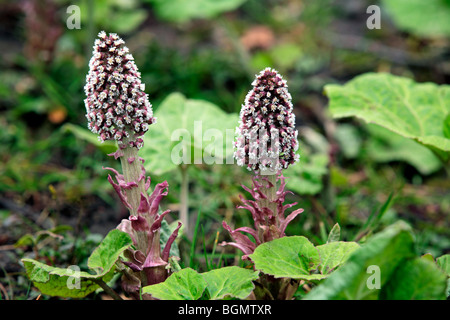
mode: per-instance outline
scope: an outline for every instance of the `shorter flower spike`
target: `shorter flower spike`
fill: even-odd
[[[266,67],[256,78],[252,84],[253,89],[249,91],[245,99],[245,104],[241,107],[239,126],[236,130],[236,136],[234,156],[239,166],[244,166],[258,174],[274,174],[299,160],[299,156],[296,152],[298,148],[297,136],[299,132],[295,128],[295,117],[290,93],[288,91],[286,82],[276,70]]]

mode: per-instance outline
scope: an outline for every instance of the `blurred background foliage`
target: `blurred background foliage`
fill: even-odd
[[[343,240],[363,240],[377,230],[399,219],[407,220],[415,228],[420,252],[429,252],[437,256],[450,250],[448,233],[450,206],[448,169],[429,152],[416,143],[353,119],[333,120],[329,114],[323,88],[328,83],[343,83],[364,72],[387,72],[412,78],[419,82],[450,83],[450,2],[446,0],[413,1],[407,0],[372,1],[360,0],[175,0],[171,1],[157,0],[33,0],[11,1],[0,0],[0,188],[0,290],[2,299],[37,297],[24,276],[18,260],[25,255],[42,259],[53,265],[83,264],[90,251],[110,229],[114,228],[128,214],[114,195],[101,166],[119,167],[118,162],[105,155],[114,147],[110,144],[98,145],[95,136],[86,129],[83,87],[94,40],[100,30],[121,34],[134,56],[156,113],[166,114],[168,110],[157,110],[171,93],[180,93],[187,99],[207,101],[221,112],[236,118],[255,74],[267,66],[275,68],[287,79],[299,130],[301,162],[287,171],[288,187],[294,194],[287,200],[298,202],[306,211],[290,225],[287,234],[305,235],[317,244],[323,243],[335,222],[340,223]],[[222,219],[235,226],[250,225],[250,213],[234,208],[240,203],[239,194],[247,196],[239,184],[250,185],[251,174],[234,165],[201,165],[189,166],[189,208],[192,230],[181,238],[179,243],[183,266],[197,266],[201,270],[220,265],[241,263],[234,250],[217,247],[217,243],[228,239],[221,226]],[[163,206],[172,209],[171,222],[179,218],[181,174],[178,169],[162,170],[163,162],[147,136],[146,161],[156,165],[149,172],[153,183],[168,180],[171,190]],[[366,7],[375,3],[381,7],[381,29],[368,30]],[[81,13],[81,29],[67,29],[67,6],[79,5]]]

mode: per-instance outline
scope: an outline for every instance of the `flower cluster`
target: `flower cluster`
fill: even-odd
[[[295,117],[291,100],[291,96],[288,91],[286,82],[275,69],[265,68],[256,78],[252,84],[253,88],[246,96],[245,103],[241,108],[239,126],[236,131],[235,151],[234,156],[239,166],[246,166],[248,170],[252,170],[259,174],[267,171],[274,173],[282,169],[286,169],[290,164],[294,164],[300,157],[295,153],[298,148],[297,137],[298,133],[295,129]]]
[[[132,270],[124,272],[124,277],[122,283],[123,288],[128,292],[136,294],[141,286],[158,283],[163,281],[167,278],[168,274],[167,266],[171,247],[178,234],[181,224],[180,222],[167,241],[162,252],[160,243],[161,225],[163,219],[171,210],[158,213],[161,200],[168,194],[168,183],[165,181],[156,185],[151,195],[141,193],[140,203],[137,211],[137,215],[130,215],[128,219],[124,219],[116,228],[129,234],[133,241],[134,247],[128,249],[123,253],[128,260],[122,262]],[[108,179],[118,194],[120,199],[127,208],[132,208],[128,202],[126,190],[137,187],[135,182],[126,183],[123,176],[112,168],[104,168],[111,170],[115,175],[117,184],[109,174]],[[149,190],[151,179],[147,177],[145,185],[145,191]],[[141,176],[145,176],[145,170],[142,165],[142,172]],[[142,158],[138,159],[143,162]]]
[[[144,93],[145,85],[141,83],[140,76],[133,57],[121,38],[115,34],[107,34],[103,31],[98,34],[99,38],[95,40],[93,55],[89,63],[89,72],[86,78],[85,92],[86,96],[85,102],[88,127],[93,133],[98,134],[99,141],[112,140],[118,141],[119,145],[123,144],[125,137],[129,145],[139,149],[144,143],[141,137],[156,120],[153,116],[152,106],[148,99],[148,95]]]
[[[267,189],[277,188],[266,176],[253,176],[252,189],[243,185],[242,187],[251,194],[254,200],[248,200],[240,196],[243,206],[238,206],[238,208],[244,208],[251,212],[254,223],[254,229],[249,227],[242,227],[234,230],[223,220],[223,227],[229,232],[231,237],[236,242],[222,242],[221,246],[228,245],[233,246],[241,250],[244,254],[243,259],[248,259],[248,255],[254,252],[255,248],[262,243],[286,236],[285,235],[285,230],[288,224],[299,214],[303,212],[303,209],[297,209],[285,217],[285,210],[296,205],[297,203],[288,204],[284,205],[286,194],[291,193],[290,191],[285,191],[285,179],[281,172],[278,172],[276,181],[280,181],[280,187],[276,191],[273,199],[268,199],[267,193]],[[254,242],[246,235],[242,233],[248,233],[254,238]]]

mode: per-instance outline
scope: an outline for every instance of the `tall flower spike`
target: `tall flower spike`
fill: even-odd
[[[275,69],[267,68],[258,74],[252,84],[253,88],[246,96],[245,103],[241,108],[239,126],[236,130],[235,152],[234,156],[239,166],[244,166],[258,174],[274,174],[299,160],[297,137],[298,133],[295,129],[295,117],[291,100],[291,96],[288,91],[286,82]]]
[[[85,103],[89,129],[98,135],[100,141],[111,140],[116,140],[118,144],[118,150],[111,154],[116,160],[120,158],[123,174],[112,168],[103,168],[109,170],[113,173],[108,175],[108,179],[122,202],[130,211],[129,219],[123,219],[117,228],[129,234],[133,241],[134,246],[125,250],[123,264],[129,268],[123,268],[123,288],[135,297],[140,298],[140,287],[161,282],[169,276],[170,271],[167,267],[172,246],[178,234],[181,224],[174,230],[162,249],[160,240],[162,221],[169,211],[158,213],[161,200],[168,194],[168,185],[167,181],[157,184],[151,195],[148,195],[151,179],[147,177],[143,164],[145,160],[137,155],[143,144],[142,136],[156,120],[153,116],[152,107],[148,99],[132,56],[124,45],[124,41],[115,34],[106,35],[102,30],[95,42],[93,56],[89,64],[90,69],[86,79],[85,92],[87,97]]]
[[[129,52],[123,41],[118,35],[113,33],[108,35],[102,30],[98,35],[93,48],[93,55],[89,63],[89,72],[86,78],[86,84],[84,88],[86,96],[85,102],[88,127],[93,133],[98,134],[99,141],[115,140],[121,145],[126,143],[139,149],[144,142],[139,136],[143,135],[156,120],[153,116],[152,106],[148,99],[148,95],[144,93],[145,85],[141,83],[140,76],[133,57]]]

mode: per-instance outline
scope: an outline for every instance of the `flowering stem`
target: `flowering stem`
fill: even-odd
[[[265,188],[262,189],[262,191],[267,198],[267,199],[263,200],[264,206],[265,206],[272,210],[272,211],[276,216],[277,212],[277,206],[275,202],[276,198],[277,185],[276,180],[277,182],[277,175],[275,174],[270,174],[272,175],[262,176],[267,178],[266,182],[265,180],[264,182]],[[270,187],[270,184],[272,184],[272,187]]]
[[[126,183],[132,182],[136,182],[138,185],[138,187],[133,187],[126,191],[128,201],[132,208],[130,210],[132,215],[137,215],[137,210],[139,206],[142,192],[145,196],[147,194],[145,190],[145,182],[142,176],[142,171],[141,164],[138,157],[138,149],[134,147],[128,146],[122,150],[123,154],[120,158],[124,177]],[[127,139],[124,139],[125,144],[128,145]]]
[[[180,205],[180,219],[185,229],[187,233],[188,231],[188,186],[189,184],[187,170],[187,165],[183,165],[179,168],[181,168],[181,184]]]

